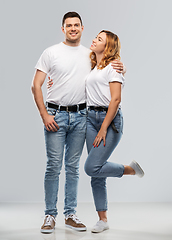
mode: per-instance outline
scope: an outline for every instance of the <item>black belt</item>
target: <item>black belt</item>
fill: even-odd
[[[109,108],[102,106],[89,106],[90,111],[91,110],[100,111],[106,111],[107,113],[108,109]]]
[[[84,103],[76,105],[66,106],[62,106],[51,103],[46,102],[46,106],[50,108],[52,108],[62,111],[72,112],[76,112],[82,110],[86,108],[86,103]]]

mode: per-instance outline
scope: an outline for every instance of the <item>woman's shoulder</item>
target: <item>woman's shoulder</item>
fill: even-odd
[[[109,80],[110,78],[112,82],[113,81],[118,81],[122,83],[124,83],[125,80],[122,74],[123,73],[119,73],[112,67],[111,62],[106,66],[106,72]]]
[[[111,64],[112,62],[112,61],[104,68],[107,73],[111,73],[116,74],[117,73],[115,69],[113,68]]]

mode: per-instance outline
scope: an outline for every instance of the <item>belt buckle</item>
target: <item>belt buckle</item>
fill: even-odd
[[[67,105],[66,107],[66,111],[69,112],[68,107]]]

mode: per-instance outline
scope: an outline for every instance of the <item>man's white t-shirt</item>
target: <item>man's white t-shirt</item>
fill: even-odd
[[[91,71],[87,78],[86,83],[87,104],[87,106],[109,106],[109,104],[111,100],[110,86],[109,83],[112,82],[120,82],[124,87],[124,78],[122,74],[116,72],[116,70],[114,70],[110,62],[105,68],[101,69],[101,70],[96,67]]]
[[[35,68],[46,73],[53,81],[53,85],[47,91],[47,97],[46,101],[55,104],[64,106],[80,104],[86,102],[85,83],[86,78],[91,69],[91,65],[89,57],[90,50],[81,45],[74,47],[69,46],[61,42],[61,43],[57,44],[46,49],[41,56],[37,63]]]

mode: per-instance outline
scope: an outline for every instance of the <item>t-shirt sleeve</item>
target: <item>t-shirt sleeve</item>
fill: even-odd
[[[50,70],[50,59],[49,54],[47,50],[45,50],[40,57],[35,67],[37,69],[47,74]]]
[[[108,82],[118,82],[122,83],[122,84],[124,87],[125,79],[122,74],[123,73],[117,73],[115,69],[113,69],[113,68],[109,63],[108,70]]]

